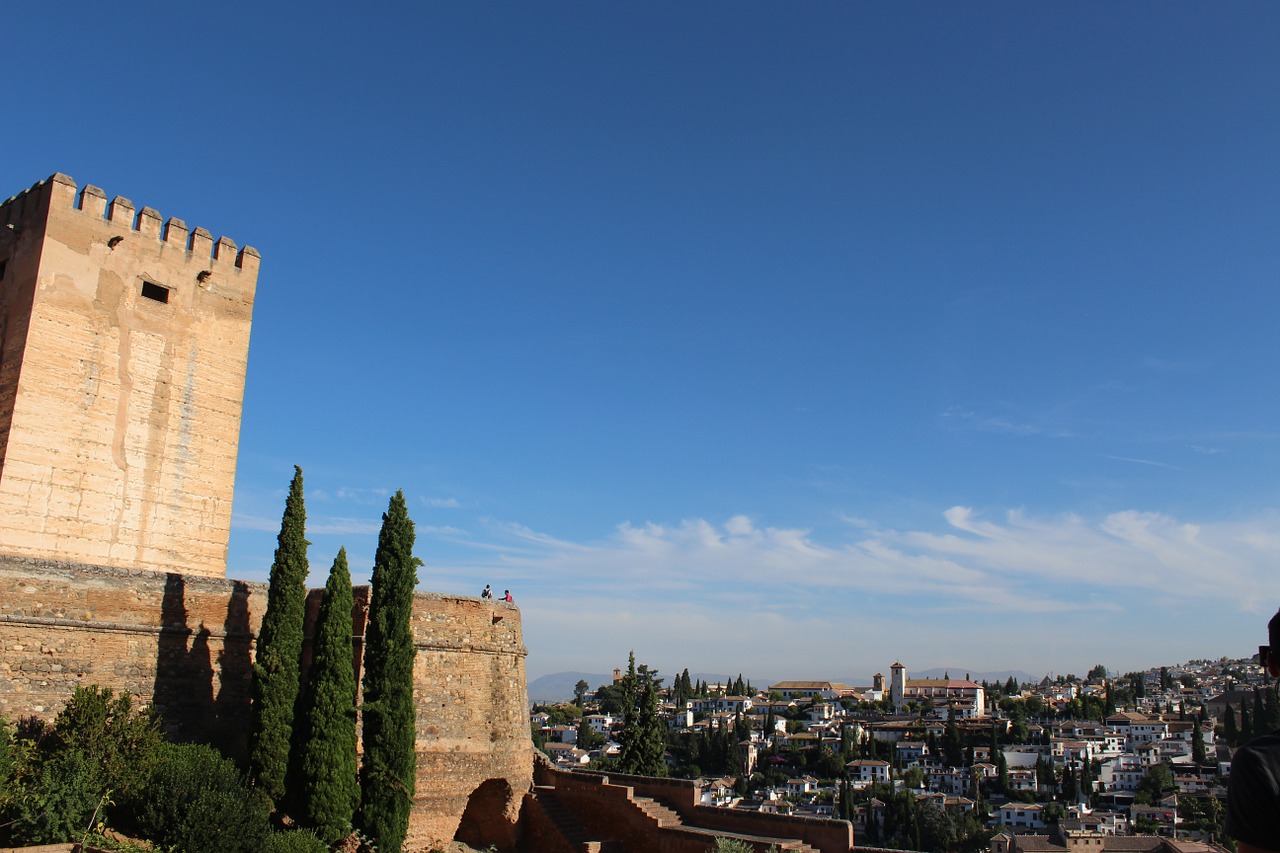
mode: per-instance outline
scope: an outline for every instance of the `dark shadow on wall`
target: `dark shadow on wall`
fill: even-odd
[[[202,740],[206,738],[213,709],[212,667],[208,630],[202,625],[198,633],[191,631],[185,600],[185,579],[178,573],[167,573],[162,602],[153,702],[167,738],[180,742]]]
[[[484,781],[470,796],[453,839],[475,848],[482,849],[491,845],[501,851],[510,851],[516,849],[517,835],[517,822],[521,798],[515,798],[510,783],[505,779],[497,778]]]
[[[252,653],[253,637],[250,626],[249,598],[250,592],[248,585],[241,581],[234,581],[226,612],[223,647],[218,657],[219,669],[219,688],[215,705],[216,726],[214,734],[215,742],[224,753],[237,759],[247,757],[252,683]]]
[[[168,573],[166,577],[162,602],[153,703],[160,717],[166,737],[174,741],[210,743],[230,757],[241,761],[247,754],[247,747],[252,678],[252,634],[250,630],[249,589],[244,582],[233,582],[222,633],[222,647],[216,654],[218,667],[216,700],[213,660],[216,637],[203,623],[193,631],[186,602],[186,582],[182,574]]]

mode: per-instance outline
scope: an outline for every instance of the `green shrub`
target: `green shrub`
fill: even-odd
[[[77,688],[55,720],[53,749],[60,751],[67,749],[78,751],[97,764],[101,771],[101,784],[120,798],[130,798],[140,791],[150,775],[162,739],[156,717],[150,708],[135,708],[129,692],[115,693],[109,688],[95,686]]]
[[[5,837],[14,844],[41,844],[65,842],[77,837],[88,829],[94,812],[106,794],[101,785],[101,776],[97,763],[76,749],[62,749],[43,756],[36,748],[25,749],[14,779],[7,792],[5,816],[7,823]]]
[[[0,793],[8,788],[13,768],[13,759],[11,743],[11,734],[8,724],[0,718]]]
[[[266,843],[271,805],[269,799],[259,791],[248,787],[234,764],[209,746],[194,744],[165,744],[160,750],[160,759],[135,809],[140,829],[148,838],[162,846],[172,846],[185,853],[260,853]]]
[[[314,834],[305,830],[297,830],[284,832],[276,832],[267,837],[266,841],[262,848],[263,853],[329,853],[330,848]]]

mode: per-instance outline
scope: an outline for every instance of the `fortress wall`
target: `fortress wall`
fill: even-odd
[[[10,720],[32,715],[50,721],[77,687],[93,684],[131,692],[143,703],[154,702],[171,736],[184,740],[209,740],[234,755],[243,754],[248,726],[252,643],[266,605],[267,591],[264,584],[150,571],[122,569],[0,555],[0,714]]]
[[[250,326],[259,261],[257,252],[171,218],[117,197],[108,204],[104,192],[89,185],[79,192],[71,178],[56,174],[0,207],[0,221],[6,225],[0,256],[6,267],[0,299],[0,341],[6,368],[0,372],[0,426],[5,442],[0,464],[0,548],[11,554],[162,571],[178,565],[188,574],[224,576]]]
[[[212,741],[235,756],[246,751],[253,642],[268,600],[266,584],[139,570],[130,570],[0,555],[0,714],[11,721],[29,715],[51,720],[77,686],[94,684],[132,692],[144,702],[154,701],[177,738]],[[414,602],[415,688],[418,763],[417,794],[411,816],[411,841],[451,840],[464,814],[514,838],[520,802],[532,779],[532,751],[529,737],[524,648],[519,610],[512,604],[418,592]],[[368,587],[356,587],[356,624],[361,630]]]
[[[525,660],[520,613],[514,605],[476,598],[419,593],[414,601],[413,632],[417,651],[415,661],[415,694],[418,754],[416,800],[411,820],[409,841],[414,844],[453,839],[465,811],[477,821],[514,835],[522,798],[532,780],[532,752],[529,728]]]

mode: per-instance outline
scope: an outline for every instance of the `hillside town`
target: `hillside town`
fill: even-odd
[[[1198,660],[1119,676],[1098,665],[1084,675],[1046,676],[1036,683],[974,681],[966,674],[946,673],[943,678],[911,678],[899,661],[865,687],[829,681],[786,681],[754,686],[740,677],[720,683],[692,682],[686,669],[670,683],[633,659],[628,671],[615,670],[613,683],[591,690],[580,680],[574,701],[533,707],[533,740],[557,767],[581,772],[608,771],[697,779],[704,806],[851,821],[860,846],[917,850],[1068,851],[1083,849],[1197,852],[1235,848],[1222,831],[1232,751],[1254,735],[1280,729],[1280,706],[1272,679],[1252,660]],[[627,748],[643,738],[645,693],[652,689],[660,763],[638,767]]]

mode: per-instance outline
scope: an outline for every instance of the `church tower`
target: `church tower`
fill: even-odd
[[[906,671],[904,665],[896,661],[891,667],[890,686],[890,697],[895,709],[900,710],[904,707],[905,703]]]
[[[0,553],[26,557],[224,577],[251,319],[259,262],[258,252],[172,218],[163,222],[159,213],[87,186],[81,192],[68,176],[56,174],[0,205]]]

